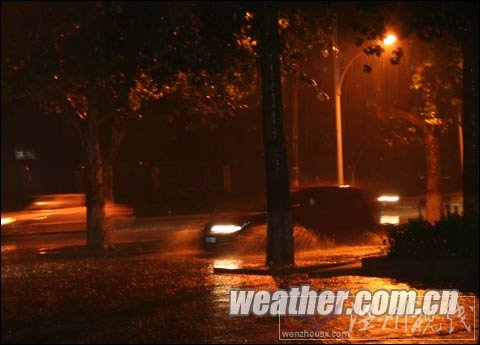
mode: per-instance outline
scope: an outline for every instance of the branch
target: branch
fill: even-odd
[[[415,114],[410,112],[398,109],[396,109],[389,111],[381,110],[377,110],[377,114],[381,117],[386,117],[391,116],[398,117],[403,120],[418,128],[424,133],[428,130],[428,124],[421,118]]]
[[[61,86],[59,84],[55,83],[54,83],[58,96],[59,101],[63,104],[64,112],[67,116],[70,121],[79,132],[81,133],[82,128],[82,122],[81,120],[82,118],[71,102]]]

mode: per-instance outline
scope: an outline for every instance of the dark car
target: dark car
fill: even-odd
[[[357,233],[371,229],[376,225],[377,213],[375,202],[361,189],[353,187],[323,186],[319,187],[308,187],[297,190],[291,192],[291,208],[294,225],[302,226],[319,235],[324,235],[334,239],[341,240]],[[208,249],[241,237],[255,226],[265,224],[267,216],[266,210],[259,212],[235,212],[217,217],[205,227],[202,239],[204,246]]]

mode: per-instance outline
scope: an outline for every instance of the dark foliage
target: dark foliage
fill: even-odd
[[[418,258],[422,259],[461,258],[478,258],[479,248],[479,230],[478,217],[468,215],[466,216],[458,214],[457,210],[452,212],[448,207],[442,219],[433,225],[421,218],[411,220],[406,224],[398,226],[388,226],[389,252],[389,257]]]

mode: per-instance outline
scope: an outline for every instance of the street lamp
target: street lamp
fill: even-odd
[[[389,45],[390,45],[396,42],[396,36],[392,34],[389,34],[384,38],[383,43],[388,46]]]
[[[335,102],[336,135],[337,139],[337,182],[339,186],[345,185],[344,178],[343,149],[342,129],[341,110],[341,89],[346,73],[353,63],[357,59],[364,54],[363,50],[357,53],[347,64],[345,68],[341,71],[339,66],[338,57],[339,50],[337,46],[337,40],[338,40],[336,27],[335,29],[334,46],[334,80]],[[387,34],[382,43],[387,46],[396,42],[396,36],[392,34]]]

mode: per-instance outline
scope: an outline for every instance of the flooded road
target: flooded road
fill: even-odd
[[[276,277],[266,275],[214,274],[214,267],[233,268],[259,268],[264,266],[262,242],[255,236],[223,253],[204,252],[200,244],[203,220],[205,219],[179,219],[168,222],[155,220],[139,223],[134,227],[115,232],[114,239],[119,254],[103,257],[92,257],[63,247],[84,245],[84,233],[34,235],[2,241],[2,342],[11,343],[27,342],[78,343],[118,342],[137,343],[256,343],[285,342],[282,333],[303,330],[313,331],[314,342],[327,343],[426,343],[477,343],[478,336],[478,306],[471,303],[476,296],[468,291],[460,291],[467,296],[463,318],[430,320],[386,320],[379,317],[373,318],[359,317],[355,319],[348,315],[306,318],[263,316],[229,317],[229,296],[232,289],[248,289],[273,291],[308,284],[317,291],[348,289],[353,294],[362,289],[375,290],[415,289],[421,297],[427,289],[440,287],[426,285],[421,282],[407,282],[386,278],[345,275],[316,278],[305,273]],[[354,263],[363,257],[381,254],[384,250],[382,239],[372,235],[356,245],[336,245],[334,241],[313,239],[301,229],[297,231],[296,245],[299,250],[296,256],[297,267],[323,264]],[[302,341],[311,343],[311,339]]]

